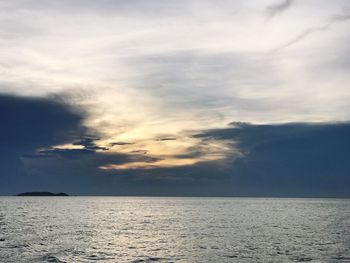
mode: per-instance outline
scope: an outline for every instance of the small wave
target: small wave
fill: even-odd
[[[309,262],[313,260],[311,257],[301,256],[297,256],[299,257],[295,257],[294,260],[294,261],[299,262]]]
[[[44,260],[51,263],[65,263],[67,262],[63,261],[56,257],[54,256],[48,255],[44,257]]]
[[[238,258],[238,255],[224,255],[224,257],[229,258]]]
[[[134,263],[142,263],[146,262],[144,263],[155,262],[165,260],[164,258],[154,257],[150,257],[143,259],[138,259],[131,262]]]
[[[331,259],[345,261],[347,262],[350,262],[350,257],[342,256],[344,255],[341,255],[334,257]]]
[[[9,244],[7,247],[11,249],[21,249],[31,247],[27,244]]]

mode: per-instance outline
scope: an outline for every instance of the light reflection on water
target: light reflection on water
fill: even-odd
[[[350,262],[350,200],[322,199],[273,199],[251,198],[159,198],[115,197],[0,197],[0,262],[186,262],[303,262],[307,261],[322,262]]]

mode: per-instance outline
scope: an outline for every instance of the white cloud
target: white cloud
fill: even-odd
[[[296,1],[292,8],[285,8],[282,15],[266,22],[266,7],[278,4],[278,1],[162,1],[158,0],[144,1],[15,1],[0,2],[0,92],[46,96],[51,93],[66,92],[76,89],[89,95],[80,97],[73,102],[84,106],[90,114],[86,124],[104,133],[107,140],[145,140],[155,137],[159,134],[183,133],[187,130],[222,126],[231,121],[273,122],[336,120],[348,120],[350,111],[345,98],[349,98],[348,84],[350,80],[347,46],[343,44],[349,39],[348,21],[333,23],[331,28],[308,36],[305,40],[288,46],[276,54],[269,53],[310,28],[315,28],[340,16],[349,4],[345,1]]]

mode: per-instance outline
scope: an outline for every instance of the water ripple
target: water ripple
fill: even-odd
[[[350,262],[350,200],[310,199],[265,199],[243,198],[128,198],[106,197],[74,197],[60,198],[0,197],[0,262],[12,263],[25,262],[54,262],[58,263],[93,262],[135,262],[282,262]]]

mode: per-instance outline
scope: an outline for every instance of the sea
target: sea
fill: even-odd
[[[0,263],[23,262],[131,262],[135,263],[148,262],[350,262],[350,199],[298,199],[276,198],[203,198],[161,197],[75,197],[0,197]]]

